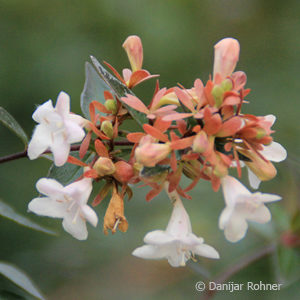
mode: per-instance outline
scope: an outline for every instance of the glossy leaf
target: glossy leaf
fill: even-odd
[[[43,232],[48,234],[55,235],[57,234],[53,231],[48,229],[34,222],[18,213],[11,207],[2,201],[0,199],[0,216],[4,217],[10,220],[15,222],[20,225],[27,227],[31,229]]]
[[[129,89],[124,84],[105,69],[99,62],[95,57],[91,56],[91,58],[92,62],[100,76],[116,95],[119,98],[124,97],[128,94],[130,94],[134,96],[134,93]],[[143,124],[148,123],[148,119],[146,118],[145,114],[139,112],[133,109],[129,106],[123,103],[123,104],[126,108],[134,120],[135,120],[142,128]]]
[[[26,134],[22,128],[12,115],[7,112],[3,107],[0,107],[0,122],[4,125],[14,133],[22,140],[25,145],[25,147],[28,143],[28,138]]]
[[[11,281],[16,285],[24,290],[29,294],[37,298],[38,299],[45,299],[44,297],[32,281],[28,276],[28,275],[21,270],[15,266],[6,262],[2,261],[0,261],[0,274],[2,275]]]
[[[110,89],[105,82],[101,79],[99,75],[92,66],[89,62],[86,62],[85,67],[85,81],[84,88],[81,94],[81,99],[80,101],[81,109],[83,113],[86,118],[90,118],[89,109],[89,105],[92,101],[96,100],[103,104],[105,101],[104,95],[104,91],[109,90],[111,90]]]
[[[53,164],[52,165],[49,170],[48,173],[47,177],[55,179],[63,185],[66,185],[72,182],[80,177],[83,173],[83,168],[80,166],[69,163],[67,163],[62,166],[58,167]],[[84,162],[87,163],[91,162],[93,155],[88,153],[85,157]],[[79,160],[79,151],[75,151],[70,154]]]

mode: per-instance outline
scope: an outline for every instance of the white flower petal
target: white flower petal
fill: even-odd
[[[160,259],[165,258],[165,252],[161,247],[150,245],[145,245],[135,249],[132,253],[132,255],[145,259]]]
[[[58,96],[56,104],[55,109],[59,115],[60,114],[63,118],[66,118],[70,112],[70,96],[66,93],[62,91]]]
[[[82,205],[87,203],[89,197],[92,190],[92,179],[90,178],[84,178],[80,180],[70,184],[64,188],[64,192],[71,196],[72,198],[76,200],[79,205]]]
[[[234,206],[228,206],[224,208],[219,218],[219,228],[223,231],[226,226],[226,225],[230,220],[231,217],[234,212]]]
[[[244,218],[241,217],[236,214],[234,214],[231,218],[229,222],[227,224],[224,230],[224,233],[227,240],[231,242],[236,242],[242,239],[245,235],[247,231],[248,225]]]
[[[268,208],[264,205],[261,205],[254,210],[255,211],[249,212],[248,216],[247,214],[247,219],[260,223],[266,223],[270,221],[271,219],[271,214]]]
[[[68,158],[68,157],[70,150],[70,145],[67,141],[63,134],[56,134],[54,137],[54,138],[53,142],[51,146],[51,150],[53,153],[54,158],[54,162],[56,166],[61,166],[65,164]]]
[[[271,114],[264,116],[265,121],[270,122],[271,122],[272,126],[274,124],[276,120],[276,116]]]
[[[253,198],[256,200],[254,201],[258,201],[262,203],[266,203],[271,202],[278,201],[282,199],[281,196],[273,194],[263,193],[257,192],[252,195],[252,199]]]
[[[28,156],[31,160],[35,159],[48,149],[51,143],[51,133],[47,127],[43,125],[37,125],[34,132],[31,140],[29,143],[27,151]]]
[[[197,255],[206,257],[216,259],[220,258],[219,253],[212,247],[206,244],[203,244],[196,246],[193,251]]]
[[[66,204],[64,203],[58,202],[51,199],[47,197],[44,197],[40,198],[36,198],[31,201],[28,205],[28,209],[36,214],[55,218],[63,218],[66,211]]]
[[[251,187],[254,189],[258,189],[259,186],[261,181],[251,170],[251,169],[247,167],[248,175],[249,182]]]
[[[171,249],[168,253],[167,257],[169,264],[173,267],[182,267],[186,265],[186,261],[189,259],[190,259],[191,254],[188,252],[179,251],[179,252],[175,249]]]
[[[85,134],[84,130],[77,124],[74,122],[69,121],[65,121],[65,126],[67,134],[67,140],[69,144],[80,142],[84,138]]]
[[[280,144],[276,142],[272,142],[271,144],[267,146],[263,146],[263,150],[259,152],[266,158],[266,159],[271,161],[278,162],[285,160],[287,156],[287,152],[285,148]]]
[[[229,205],[234,205],[236,201],[236,198],[240,196],[241,195],[249,195],[251,194],[245,186],[238,181],[238,180],[231,176],[228,175],[221,179],[222,185],[222,187],[226,204]]]
[[[148,244],[159,245],[161,245],[169,243],[174,241],[174,237],[162,230],[156,230],[146,234],[144,238],[144,242]]]
[[[86,221],[82,218],[80,216],[74,217],[74,215],[69,213],[65,215],[64,219],[62,224],[64,229],[75,238],[79,240],[86,240],[88,236],[88,234],[86,226]]]
[[[179,238],[183,236],[186,236],[187,234],[192,232],[191,223],[188,215],[184,207],[180,198],[179,197],[174,204],[173,211],[167,227],[166,232],[175,237]],[[171,196],[175,192],[171,192]],[[176,190],[175,193],[177,193]]]
[[[64,187],[57,181],[53,179],[49,178],[42,178],[37,181],[36,186],[37,190],[41,193],[45,195],[53,197],[57,197],[57,195],[59,195],[63,193],[63,189]]]
[[[33,120],[37,122],[38,123],[40,123],[44,122],[43,118],[49,114],[54,112],[53,103],[52,105],[52,100],[49,100],[47,101],[41,105],[37,107],[37,108],[35,111],[32,116]]]
[[[82,207],[81,205],[81,213],[82,213],[84,218],[93,226],[96,227],[98,222],[98,219],[97,215],[93,209],[87,205],[83,205]]]

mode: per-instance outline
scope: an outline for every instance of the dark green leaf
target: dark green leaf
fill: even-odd
[[[0,122],[3,124],[19,137],[23,142],[25,145],[25,147],[28,143],[28,138],[26,134],[22,128],[12,115],[7,112],[3,107],[0,107]]]
[[[3,300],[27,300],[24,297],[13,292],[4,290],[1,290],[0,293],[0,299]]]
[[[91,58],[92,62],[100,76],[112,90],[117,96],[119,98],[126,96],[128,94],[134,95],[132,91],[125,86],[122,82],[115,77],[104,68],[95,57],[91,56]],[[142,127],[144,123],[145,124],[149,122],[145,115],[137,111],[123,103],[123,104],[126,108],[134,120]]]
[[[0,216],[4,217],[19,224],[20,225],[39,231],[49,234],[53,235],[57,234],[53,231],[43,227],[40,225],[21,215],[8,205],[2,201],[0,199]]]
[[[5,277],[24,290],[31,295],[39,299],[45,299],[29,277],[21,270],[15,266],[11,264],[1,261],[0,262],[0,274],[1,274]]]
[[[52,178],[58,181],[63,185],[67,185],[75,180],[80,177],[83,173],[83,167],[68,163],[67,163],[62,166],[58,167],[53,164],[52,165],[49,170],[48,173],[47,177]],[[85,159],[84,160],[85,163],[90,163],[93,157],[93,154],[87,154]],[[79,159],[79,151],[75,151],[71,153],[71,155]]]
[[[110,90],[110,89],[107,85],[95,70],[90,63],[86,62],[85,67],[85,81],[84,88],[81,94],[81,99],[80,101],[81,109],[83,113],[86,118],[90,118],[89,111],[89,104],[94,100],[101,102],[102,104],[105,102],[104,95],[105,94],[103,94],[105,90]]]
[[[163,173],[169,170],[170,168],[169,166],[163,165],[157,165],[154,167],[144,167],[141,172],[141,176],[144,177],[151,177],[156,175],[159,174]]]

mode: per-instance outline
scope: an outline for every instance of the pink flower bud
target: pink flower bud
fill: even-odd
[[[123,44],[123,48],[124,48],[128,56],[130,64],[131,64],[132,71],[134,72],[141,69],[142,68],[143,58],[143,49],[141,40],[138,36],[134,35],[132,35],[127,38]]]
[[[151,136],[149,140],[149,136],[145,136],[141,141],[139,147],[136,148],[135,153],[135,157],[138,163],[139,163],[145,166],[152,167],[153,167],[159,162],[167,157],[171,150],[170,145],[168,144],[153,143],[151,138]]]
[[[113,175],[115,179],[122,183],[127,183],[134,175],[134,171],[132,166],[128,163],[124,161],[119,161],[115,163],[116,170],[114,174]]]
[[[202,153],[206,151],[208,149],[209,145],[209,143],[207,135],[205,132],[206,131],[201,130],[196,136],[193,143],[193,151],[198,153]]]
[[[220,82],[221,81],[223,81],[226,77],[231,75],[235,68],[239,58],[239,54],[240,48],[239,43],[236,39],[230,38],[225,38],[220,41],[214,46],[215,50],[214,57],[214,68],[213,70],[214,82],[218,73],[221,78]]]

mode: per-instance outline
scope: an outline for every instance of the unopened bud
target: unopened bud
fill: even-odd
[[[214,96],[216,106],[219,107],[220,107],[223,101],[223,96],[224,92],[223,88],[219,85],[215,85],[212,90],[212,93],[211,91],[213,98]]]
[[[114,164],[111,159],[104,157],[99,157],[97,161],[95,163],[93,167],[101,177],[104,176],[113,174],[116,170],[116,168]]]
[[[198,153],[202,153],[206,151],[208,149],[209,145],[209,143],[207,135],[205,132],[206,131],[201,130],[196,136],[193,143],[193,151]]]
[[[141,40],[138,36],[134,35],[132,35],[127,38],[123,44],[123,48],[124,48],[128,56],[130,64],[131,64],[132,71],[134,72],[141,69],[142,68],[143,56],[143,49]]]
[[[146,143],[136,148],[135,153],[135,157],[137,162],[145,166],[152,167],[154,167],[157,163],[166,158],[169,154],[171,150],[170,145],[168,144],[150,143]]]
[[[111,111],[113,113],[111,114],[116,114],[117,112],[117,102],[113,99],[109,99],[107,100],[106,100],[104,104],[107,110]]]
[[[258,128],[257,131],[256,138],[259,139],[260,139],[266,136],[267,134],[266,130],[262,128]]]
[[[111,122],[107,120],[106,120],[101,123],[101,131],[103,131],[106,136],[110,138],[114,137],[113,136],[113,127]]]
[[[115,163],[116,172],[115,170],[115,173],[113,175],[115,179],[122,183],[127,183],[134,175],[133,167],[128,163],[124,161],[119,161]]]
[[[225,79],[221,84],[222,89],[225,91],[230,91],[233,87],[232,81],[229,79]]]

